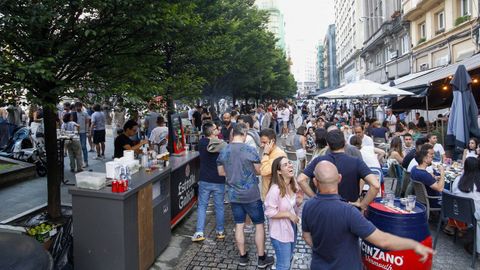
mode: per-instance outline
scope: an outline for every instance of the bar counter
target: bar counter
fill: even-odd
[[[199,152],[188,152],[180,156],[171,156],[169,166],[148,172],[141,168],[139,172],[132,175],[128,191],[121,193],[111,193],[111,186],[98,190],[92,190],[73,187],[69,189],[72,199],[74,235],[74,263],[75,269],[83,270],[108,269],[123,269],[127,270],[142,269],[148,269],[167,246],[171,237],[171,228],[179,222],[193,207],[196,201],[195,188],[199,175]]]

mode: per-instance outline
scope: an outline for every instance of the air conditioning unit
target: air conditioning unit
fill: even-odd
[[[394,59],[398,57],[398,50],[393,50],[395,51],[389,51],[389,57],[390,59]]]
[[[420,67],[420,71],[424,71],[429,69],[429,64],[427,63],[423,63],[425,64],[421,64]]]

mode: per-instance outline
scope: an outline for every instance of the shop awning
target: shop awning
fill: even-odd
[[[412,73],[394,80],[392,85],[392,81],[390,81],[383,84],[389,86],[393,86],[394,86],[398,88],[398,85],[416,78],[432,72],[440,68],[434,68],[432,69],[431,69],[414,73]]]
[[[457,69],[459,65],[464,64],[467,70],[468,71],[480,67],[480,54],[478,54],[457,63],[448,65],[437,69],[432,72],[429,72],[423,75],[403,82],[395,85],[396,87],[401,89],[410,91],[415,93],[423,91],[430,86],[433,82],[444,79],[448,77],[453,75]]]

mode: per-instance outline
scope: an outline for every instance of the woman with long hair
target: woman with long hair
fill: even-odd
[[[273,246],[277,257],[276,264],[276,269],[281,270],[289,270],[294,253],[297,231],[297,224],[300,219],[299,214],[301,205],[303,201],[303,194],[298,187],[294,175],[293,163],[284,157],[279,157],[272,162],[272,178],[265,201],[265,214],[269,220],[269,229],[272,245]]]
[[[313,152],[312,160],[317,157],[325,155],[328,148],[327,142],[326,140],[327,130],[323,128],[317,128],[315,131],[315,141],[316,147],[314,151]]]
[[[464,166],[464,170],[463,174],[455,179],[452,186],[452,192],[456,195],[473,199],[475,204],[475,216],[477,220],[476,241],[476,246],[477,254],[480,249],[480,224],[477,222],[480,221],[480,173],[479,160],[473,157],[469,157],[465,159]],[[473,243],[469,243],[465,245],[465,248],[471,255],[473,247]],[[455,225],[459,227],[465,227],[461,225],[457,224]],[[450,227],[452,222],[449,222]]]
[[[462,159],[462,163],[464,163],[466,159],[466,158],[471,157],[477,158],[478,156],[477,149],[479,145],[478,139],[474,137],[472,137],[471,139],[470,137],[469,143],[466,149],[464,149],[464,151]]]
[[[315,128],[312,126],[307,129],[307,138],[306,145],[307,151],[311,151],[310,152],[314,150],[316,145],[315,144]]]
[[[402,150],[402,142],[400,137],[394,137],[391,142],[390,145],[390,149],[388,157],[389,159],[397,161],[400,165],[403,161],[403,157],[404,158]]]

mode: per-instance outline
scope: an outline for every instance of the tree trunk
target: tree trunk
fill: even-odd
[[[61,216],[61,197],[60,186],[61,180],[60,178],[61,174],[60,170],[63,169],[63,166],[58,166],[58,154],[56,126],[57,113],[56,110],[55,105],[50,103],[45,105],[43,109],[44,113],[44,129],[45,141],[47,164],[47,180],[48,202],[47,210],[50,217],[54,219]]]

